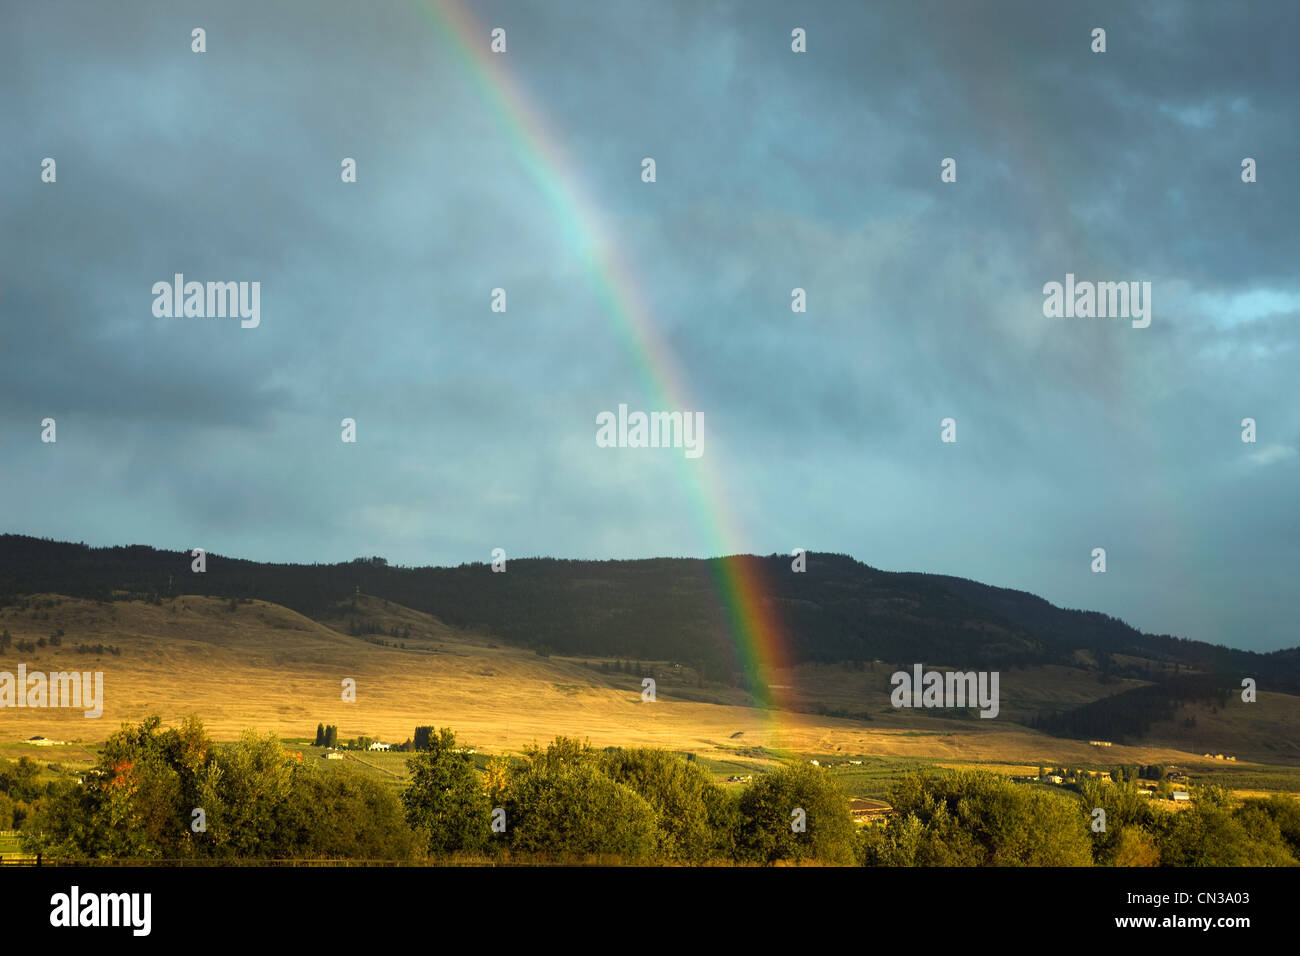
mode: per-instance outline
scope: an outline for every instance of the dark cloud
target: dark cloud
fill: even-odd
[[[876,566],[960,574],[1123,616],[1142,628],[1266,649],[1294,643],[1300,419],[1297,402],[1297,191],[1286,164],[1297,152],[1296,5],[1094,4],[841,3],[473,4],[481,26],[508,28],[506,70],[525,107],[512,114],[428,3],[32,5],[15,8],[0,42],[0,217],[0,432],[6,452],[0,522],[8,530],[105,543],[140,541],[269,559],[334,560],[372,552],[406,564],[486,559],[492,548],[590,558],[807,548],[847,551]],[[667,400],[704,410],[707,471],[678,453],[640,454],[593,447],[597,412]],[[154,318],[150,286],[178,271],[193,279],[261,281],[262,327],[243,331],[236,320]],[[1043,318],[1041,286],[1069,272],[1083,279],[1151,281],[1153,324]],[[745,535],[720,544],[701,512],[701,488],[714,481]],[[663,399],[664,370],[625,315],[638,300],[685,388]],[[57,446],[38,441],[45,415],[60,419]],[[1089,574],[1088,553],[1106,546],[1109,574]],[[58,184],[39,183],[41,157],[58,159]],[[341,418],[358,419],[359,444],[338,441]],[[1239,442],[1241,418],[1259,420],[1259,443]],[[939,420],[958,420],[958,444],[939,443]],[[1259,183],[1240,183],[1241,157],[1259,161]],[[792,27],[808,30],[808,54],[789,53]],[[189,52],[192,27],[208,29],[208,53]],[[339,182],[342,157],[358,159],[358,183]],[[938,181],[943,157],[958,159],[958,183]],[[1108,30],[1106,54],[1088,51],[1093,26]],[[640,182],[641,157],[657,159],[658,183]],[[509,312],[488,311],[494,287],[508,289]],[[592,266],[607,260],[626,269],[615,285]],[[809,312],[790,312],[791,288],[807,289]]]

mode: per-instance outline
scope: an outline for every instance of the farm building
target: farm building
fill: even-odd
[[[329,751],[323,755],[323,758],[329,760],[340,760],[344,759],[344,755],[337,751]]]
[[[1184,791],[1174,791],[1171,796],[1171,799],[1175,801],[1186,801],[1190,800],[1190,796],[1188,792]]]
[[[858,798],[850,800],[850,808],[852,817],[855,823],[862,824],[876,818],[884,818],[892,812],[892,808],[880,801],[869,800]]]
[[[368,750],[372,751],[387,751],[391,750],[391,744],[375,741],[369,744]]]

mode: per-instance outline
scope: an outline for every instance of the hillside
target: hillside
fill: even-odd
[[[1116,619],[1094,612],[1060,609],[1033,595],[946,576],[879,571],[843,555],[809,554],[807,573],[792,574],[786,556],[736,556],[706,560],[575,561],[544,558],[510,560],[507,573],[495,575],[485,563],[446,568],[398,568],[378,558],[328,565],[266,564],[208,554],[206,574],[191,574],[189,553],[141,546],[101,548],[5,534],[0,537],[0,605],[24,594],[53,593],[103,600],[121,595],[159,599],[179,593],[263,599],[320,620],[359,591],[426,613],[454,627],[476,629],[517,645],[561,654],[673,660],[692,665],[713,680],[744,682],[718,585],[724,562],[743,564],[762,584],[793,662],[949,660],[970,667],[1012,667],[1078,663],[1077,651],[1090,651],[1095,666],[1119,676],[1147,679],[1164,664],[1224,673],[1268,673],[1277,688],[1300,694],[1300,652],[1294,649],[1266,655],[1140,632]]]
[[[6,534],[0,538],[0,614],[15,638],[67,632],[62,648],[39,648],[30,668],[48,654],[63,661],[76,643],[121,645],[122,653],[104,664],[131,693],[109,701],[132,712],[152,700],[180,715],[191,694],[177,686],[172,669],[191,661],[216,677],[188,670],[218,711],[204,716],[234,726],[241,714],[358,726],[354,733],[405,738],[415,724],[464,713],[460,726],[481,726],[503,748],[510,720],[580,735],[660,735],[686,742],[701,734],[713,744],[778,723],[813,750],[830,750],[860,734],[906,727],[939,738],[948,726],[967,735],[988,734],[988,723],[963,714],[893,711],[888,702],[888,674],[920,660],[931,667],[999,670],[1004,704],[996,732],[1041,732],[1076,743],[1099,737],[1119,744],[1298,761],[1296,651],[1264,655],[1140,632],[1106,615],[1059,609],[1033,595],[949,577],[878,571],[844,556],[812,554],[805,574],[791,574],[785,557],[589,562],[542,559],[512,560],[503,575],[482,564],[448,568],[394,568],[375,558],[334,565],[262,564],[208,554],[206,574],[191,573],[190,554],[137,547],[97,549]],[[788,645],[791,670],[765,678],[785,691],[792,713],[775,720],[752,706],[769,690],[741,667],[716,582],[723,562],[743,562],[761,576]],[[661,696],[686,720],[638,707],[641,676],[655,676]],[[348,712],[337,710],[339,680],[352,676],[368,695]],[[1239,703],[1241,675],[1262,677],[1258,705]],[[277,701],[274,709],[254,707],[233,688],[245,685]]]
[[[33,651],[0,654],[0,671],[25,663],[29,670],[102,670],[106,700],[102,718],[88,721],[78,710],[0,709],[0,738],[11,743],[37,734],[63,740],[100,741],[123,722],[156,713],[169,723],[198,712],[217,738],[231,739],[247,727],[295,738],[310,734],[318,722],[337,724],[343,738],[364,735],[400,743],[420,724],[454,725],[463,740],[483,751],[506,752],[561,734],[590,739],[595,745],[657,745],[722,759],[742,753],[759,759],[775,750],[825,754],[841,753],[1026,764],[1076,762],[1196,763],[1175,732],[1163,745],[1115,746],[1102,755],[1082,741],[1056,739],[1014,723],[896,710],[889,706],[887,674],[851,665],[801,664],[776,676],[799,689],[797,704],[810,710],[858,707],[870,719],[850,720],[812,713],[770,712],[751,707],[744,692],[663,661],[641,662],[634,673],[606,672],[597,661],[551,656],[500,643],[492,636],[451,627],[434,617],[364,593],[326,625],[277,605],[185,595],[158,604],[140,601],[97,602],[42,594],[0,611],[0,624],[17,642],[46,640]],[[1004,707],[1034,707],[1039,694],[1088,702],[1107,689],[1081,671],[1061,668],[1008,673],[1003,691]],[[1256,750],[1278,763],[1290,761],[1238,725],[1232,753],[1246,757]],[[640,699],[640,674],[655,675],[659,697],[652,705]],[[347,676],[357,681],[357,703],[343,703],[339,683]],[[358,638],[345,633],[354,620],[366,620],[379,630]],[[1300,720],[1300,698],[1273,696],[1287,702],[1286,721]],[[61,631],[59,647],[48,641]]]

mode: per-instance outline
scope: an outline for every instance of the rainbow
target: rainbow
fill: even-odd
[[[462,0],[425,0],[420,6],[431,14],[440,35],[452,41],[447,44],[518,147],[519,157],[564,224],[566,241],[577,248],[589,270],[605,312],[626,350],[636,359],[639,377],[652,407],[668,410],[696,408],[673,355],[658,332],[644,294],[608,235],[595,206],[586,195],[561,144],[505,65],[509,56],[490,53],[490,29],[480,24]],[[721,560],[708,562],[724,606],[739,666],[755,679],[754,693],[773,735],[778,731],[776,713],[788,704],[787,687],[773,687],[773,677],[788,664],[784,631],[767,594],[771,594],[759,561]],[[740,532],[716,469],[707,455],[681,464],[697,527],[701,529],[707,553],[727,557],[745,553]]]

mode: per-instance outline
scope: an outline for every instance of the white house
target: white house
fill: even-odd
[[[1175,801],[1186,801],[1190,800],[1190,796],[1188,792],[1184,791],[1173,791],[1171,799]]]
[[[324,759],[331,760],[340,760],[344,759],[344,755],[340,752],[336,751],[329,751],[323,755]]]
[[[387,751],[391,750],[391,744],[374,741],[369,744],[368,750],[373,751]]]

